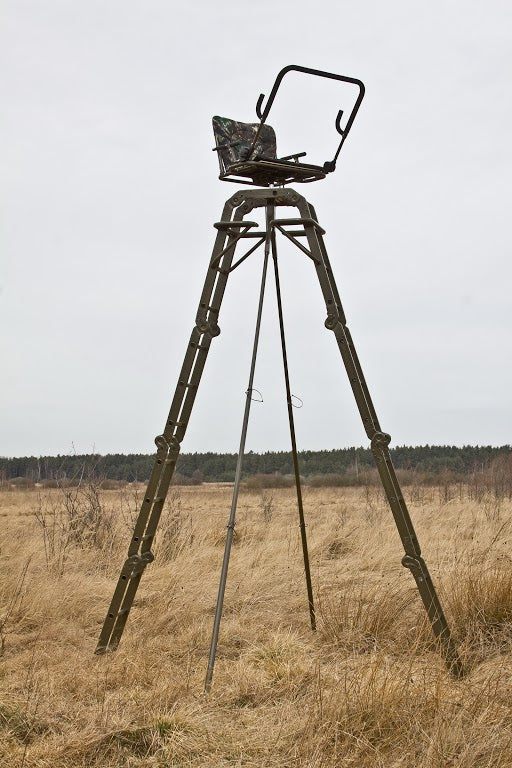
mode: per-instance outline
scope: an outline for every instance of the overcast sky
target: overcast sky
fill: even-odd
[[[354,340],[383,429],[392,435],[392,444],[508,444],[512,442],[511,191],[512,161],[512,5],[508,0],[354,1],[263,0],[257,4],[232,0],[179,3],[168,0],[3,0],[0,5],[1,201],[1,413],[0,456],[78,452],[151,452],[154,436],[162,431],[193,322],[223,202],[237,187],[219,182],[210,121],[214,113],[253,122],[258,94],[268,94],[278,71],[290,62],[362,78],[367,92],[335,173],[324,181],[297,189],[315,204]],[[299,448],[315,449],[367,444],[333,335],[324,328],[325,310],[311,261],[290,246],[280,245],[283,295],[292,389],[305,403],[295,414]],[[237,451],[249,367],[261,257],[258,252],[231,277],[220,318],[221,333],[212,346],[182,450]],[[351,92],[290,74],[268,121],[277,128],[279,153],[307,150],[310,162],[322,162],[333,154],[335,113],[350,102]],[[274,291],[270,282],[255,382],[265,402],[253,406],[246,448],[259,451],[289,448]]]

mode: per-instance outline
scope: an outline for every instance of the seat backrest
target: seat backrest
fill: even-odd
[[[216,146],[225,148],[218,150],[219,162],[222,174],[231,166],[248,159],[247,152],[252,146],[257,131],[260,125],[259,123],[245,123],[218,116],[214,116],[212,120]],[[264,123],[253,151],[253,156],[263,155],[267,158],[276,158],[276,138],[274,128]]]

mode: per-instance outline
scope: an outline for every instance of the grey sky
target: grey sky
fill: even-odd
[[[162,431],[191,327],[223,202],[237,187],[219,182],[211,132],[212,114],[253,121],[259,92],[268,94],[278,70],[291,62],[362,78],[368,90],[335,174],[323,182],[298,188],[316,206],[348,319],[381,423],[395,443],[510,444],[512,417],[510,214],[512,89],[512,5],[504,0],[415,3],[405,0],[307,3],[302,0],[250,3],[221,0],[217,2],[4,0],[0,12],[2,204],[0,296],[1,350],[1,455],[78,452],[150,452],[154,435]],[[315,449],[367,444],[333,337],[323,326],[325,313],[316,279],[307,258],[282,245],[282,279],[293,391],[305,401],[296,415],[299,447]],[[231,277],[220,319],[221,335],[213,344],[182,450],[233,450],[237,449],[250,357],[260,259],[257,255]],[[321,89],[299,77],[284,84],[270,122],[276,127],[280,152],[307,150],[311,160],[324,161],[333,118],[345,99],[343,90]],[[266,401],[253,407],[247,446],[255,450],[289,448],[273,288],[270,283],[255,383]],[[316,100],[315,115],[292,107],[292,97],[301,87]]]

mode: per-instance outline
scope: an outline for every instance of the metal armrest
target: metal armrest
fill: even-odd
[[[285,161],[294,160],[296,163],[298,160],[298,158],[306,156],[307,152],[299,152],[301,153],[297,153],[289,155],[284,157],[278,158],[278,161]]]
[[[252,159],[256,161],[261,160],[277,163],[282,162],[286,162],[291,160],[298,161],[298,158],[306,156],[307,152],[302,152],[278,158],[276,157],[272,157],[261,154],[257,155]]]

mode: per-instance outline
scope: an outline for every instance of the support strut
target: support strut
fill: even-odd
[[[246,398],[239,450],[237,460],[231,506],[226,538],[213,629],[205,681],[204,692],[208,693],[211,687],[220,627],[232,542],[234,534],[237,507],[249,417],[252,399],[253,386],[260,332],[267,271],[270,247],[270,231],[267,214],[267,223],[263,266],[259,299],[248,385],[246,393]]]
[[[303,507],[302,493],[296,442],[292,397],[290,385],[282,303],[275,231],[273,225],[271,238],[277,301],[281,344],[288,415],[292,452],[299,518],[299,523],[304,564],[311,629],[316,631],[316,620],[312,585],[307,541],[305,517]]]

